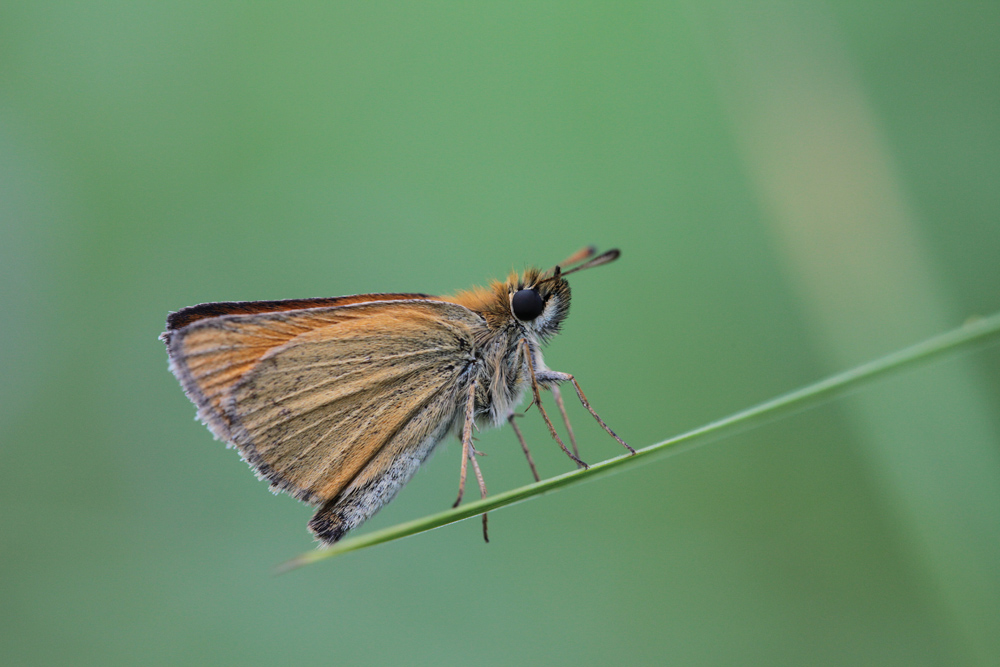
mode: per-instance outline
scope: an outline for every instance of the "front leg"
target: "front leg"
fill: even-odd
[[[569,451],[559,436],[541,403],[538,380],[535,369],[535,363],[532,358],[529,346],[527,339],[522,338],[520,342],[529,373],[531,387],[533,394],[534,402],[543,418],[553,438],[561,448],[565,454],[577,463],[579,467],[584,468],[588,467],[580,458]],[[551,373],[547,369],[543,372]]]
[[[605,431],[609,434],[632,454],[637,452],[614,433],[593,409],[586,398],[578,382],[572,374],[548,370],[537,372],[536,378],[539,383],[549,386],[550,389],[555,389],[559,382],[572,382],[578,396],[583,405],[597,421]]]

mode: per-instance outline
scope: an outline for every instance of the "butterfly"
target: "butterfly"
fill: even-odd
[[[529,392],[556,443],[578,466],[583,467],[558,385],[571,382],[581,402],[603,428],[631,453],[635,453],[592,409],[574,375],[550,370],[542,359],[541,346],[559,331],[570,308],[569,274],[618,259],[618,249],[599,254],[589,246],[547,272],[532,268],[484,288],[475,288],[445,297],[414,293],[395,293],[271,301],[205,303],[170,313],[161,339],[167,346],[170,369],[197,408],[197,416],[217,438],[236,448],[260,479],[268,480],[273,492],[283,492],[318,508],[307,526],[322,544],[332,544],[371,517],[395,496],[448,433],[457,433],[463,445],[457,506],[462,500],[470,461],[483,498],[487,493],[473,443],[473,428],[511,424],[537,481],[539,476],[515,417],[517,407]],[[541,402],[540,389],[551,390],[571,440],[572,452],[561,439]],[[482,515],[484,538],[488,541],[486,514]]]

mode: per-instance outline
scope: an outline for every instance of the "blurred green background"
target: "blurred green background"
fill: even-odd
[[[573,313],[546,355],[549,366],[576,374],[598,412],[633,445],[644,446],[1000,309],[1000,4],[983,2],[534,2],[526,3],[150,2],[2,3],[0,15],[0,427],[4,472],[0,493],[0,662],[9,665],[389,664],[992,665],[1000,663],[1000,355],[990,347],[905,372],[824,406],[656,463],[493,514],[489,546],[473,520],[274,578],[272,567],[313,545],[304,527],[311,511],[285,496],[275,497],[199,423],[168,367],[159,335],[167,312],[204,301],[269,299],[389,291],[449,293],[529,265],[549,266],[586,243],[623,249],[619,263],[575,276]],[[460,448],[450,440],[365,531],[449,507],[456,490]],[[513,433],[503,429],[482,435],[484,473],[493,492],[531,480]],[[571,469],[534,414],[522,422],[543,476]],[[585,460],[598,461],[620,452],[577,405],[570,406]]]

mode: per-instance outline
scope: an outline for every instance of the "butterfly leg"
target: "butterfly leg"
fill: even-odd
[[[452,507],[457,507],[463,498],[466,479],[468,462],[472,462],[473,468],[480,490],[482,499],[486,497],[487,491],[484,480],[476,456],[480,452],[476,451],[472,443],[472,430],[474,423],[474,413],[476,384],[474,380],[470,386],[466,406],[465,419],[462,436],[462,457],[458,497]],[[483,513],[482,518],[484,540],[488,543],[487,514]]]
[[[463,426],[462,441],[462,449],[460,479],[458,496],[452,507],[458,507],[462,500],[464,493],[465,484],[467,475],[467,465],[469,460],[472,456],[472,429],[474,418],[474,413],[476,382],[474,380],[470,385],[466,404],[465,421]],[[478,471],[478,463],[476,467]]]
[[[477,479],[481,494],[481,498],[485,499],[487,492],[486,485],[473,449],[469,451],[469,460],[471,460],[474,472]],[[482,513],[482,520],[483,536],[486,543],[489,543],[487,520],[488,513]]]
[[[511,426],[518,439],[529,464],[532,473],[536,482],[540,480],[535,464],[525,441],[522,433],[516,423],[515,419],[521,415],[512,412],[508,417],[508,422]]]
[[[588,468],[587,464],[569,450],[559,436],[542,405],[540,398],[538,382],[535,371],[527,340],[522,338],[521,340],[522,348],[529,370],[534,400],[552,436],[567,456],[574,460],[580,468]]]
[[[551,390],[558,409],[562,417],[569,436],[570,442],[574,455],[580,457],[574,432],[571,425],[558,385],[553,384]]]
[[[543,382],[549,383],[568,382],[572,383],[580,400],[583,405],[597,421],[603,429],[632,454],[637,453],[634,449],[622,440],[603,420],[593,409],[586,398],[578,382],[572,374],[553,371],[546,371],[539,374],[538,379]]]

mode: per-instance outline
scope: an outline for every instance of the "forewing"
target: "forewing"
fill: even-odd
[[[473,330],[483,324],[478,316],[463,307],[440,301],[392,301],[262,314],[233,315],[200,320],[172,334],[168,344],[176,348],[175,370],[199,408],[204,420],[223,438],[236,445],[249,463],[274,486],[310,503],[324,502],[338,495],[390,441],[390,449],[404,451],[421,443],[431,429],[452,416],[450,410],[442,411],[441,406],[456,404],[449,395],[472,360]]]
[[[229,397],[231,389],[260,361],[267,352],[288,342],[297,336],[342,321],[337,308],[318,308],[306,310],[260,314],[230,315],[202,319],[181,327],[173,327],[168,319],[168,329],[161,337],[167,346],[171,370],[179,380],[188,396],[198,408],[198,417],[221,439],[231,442],[229,417],[223,409],[223,403]]]

